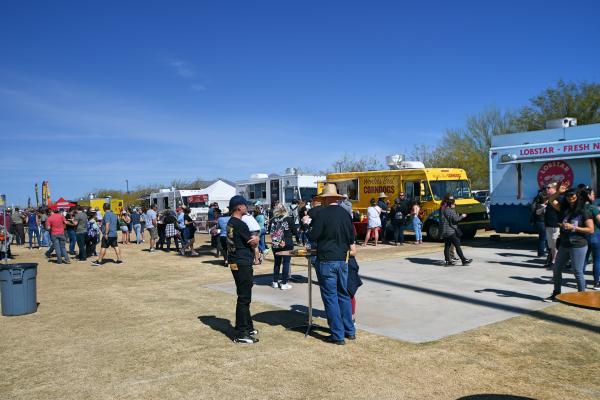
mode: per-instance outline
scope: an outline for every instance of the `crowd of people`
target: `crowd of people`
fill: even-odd
[[[327,340],[339,345],[356,338],[354,323],[356,308],[355,292],[361,284],[356,259],[356,229],[352,222],[357,218],[348,197],[337,193],[335,185],[326,183],[323,191],[310,202],[294,200],[289,208],[277,202],[267,209],[258,201],[249,212],[249,203],[240,195],[232,197],[227,208],[221,210],[217,203],[210,204],[208,215],[208,226],[212,245],[223,258],[224,265],[231,270],[237,289],[235,343],[257,343],[258,339],[250,313],[253,273],[253,266],[264,263],[266,253],[273,252],[272,287],[283,291],[291,289],[291,252],[297,245],[315,251],[311,261],[315,268],[331,334]],[[8,230],[0,230],[0,235],[8,236],[0,249],[1,255],[10,255],[10,244],[27,245],[24,234],[28,233],[30,250],[37,243],[39,247],[47,247],[45,254],[49,259],[55,254],[57,264],[70,263],[73,255],[80,262],[96,255],[92,265],[103,265],[108,247],[114,248],[117,265],[123,262],[117,233],[121,232],[121,245],[145,243],[144,232],[148,232],[150,253],[160,250],[170,253],[172,243],[179,255],[198,255],[194,248],[196,224],[188,208],[167,209],[159,213],[157,205],[126,209],[116,215],[107,202],[101,211],[95,208],[77,206],[63,212],[50,209],[8,210],[6,221],[0,221],[0,226],[10,226]],[[547,301],[554,301],[561,290],[564,270],[568,265],[575,274],[578,292],[586,290],[585,267],[590,257],[593,261],[593,288],[600,291],[600,210],[594,203],[596,194],[589,186],[579,185],[576,189],[550,182],[540,191],[532,206],[532,221],[538,232],[538,257],[547,257],[546,266],[553,270],[554,289]],[[422,244],[420,203],[408,200],[401,191],[391,204],[384,193],[380,193],[378,199],[371,199],[367,212],[367,229],[363,247],[373,238],[375,247],[389,224],[393,231],[392,240],[396,246],[405,244],[404,228],[408,226],[415,232],[415,244]],[[457,213],[455,200],[451,194],[446,194],[438,211],[443,242],[445,266],[453,266],[458,260],[465,266],[473,262],[462,252],[460,222],[466,215]],[[271,242],[265,241],[268,233]],[[101,244],[100,253],[95,249]]]
[[[546,258],[546,268],[553,270],[553,277],[554,291],[545,301],[556,301],[556,296],[561,293],[563,281],[563,273],[569,266],[575,277],[577,290],[581,292],[586,290],[585,269],[591,257],[593,268],[593,279],[592,288],[600,291],[600,210],[594,203],[596,199],[594,189],[584,184],[571,188],[565,184],[550,182],[544,188],[540,190],[533,203],[531,220],[538,232],[537,256]]]

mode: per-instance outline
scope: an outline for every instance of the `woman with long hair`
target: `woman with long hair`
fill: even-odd
[[[471,263],[473,259],[467,259],[462,252],[460,240],[461,232],[458,226],[458,222],[467,216],[464,214],[458,215],[455,209],[455,199],[448,199],[445,204],[446,206],[441,213],[442,229],[442,237],[445,241],[444,250],[445,265],[450,266],[454,265],[454,261],[450,257],[450,248],[453,244],[463,265],[467,265]]]
[[[283,204],[278,204],[273,211],[273,217],[270,222],[269,229],[271,237],[274,260],[273,276],[272,287],[287,290],[293,287],[287,283],[290,272],[290,268],[291,256],[282,256],[278,254],[282,251],[292,250],[294,247],[294,242],[293,238],[296,233],[294,217],[289,215]],[[283,265],[283,271],[280,270]]]
[[[581,192],[587,196],[587,202],[586,207],[593,219],[594,225],[594,232],[588,236],[588,242],[589,252],[591,252],[593,263],[593,290],[600,290],[600,209],[594,203],[595,199],[596,199],[594,190],[589,187],[587,187]]]
[[[575,189],[571,189],[567,190],[566,186],[561,185],[557,193],[549,197],[549,203],[559,211],[560,242],[553,270],[554,291],[545,301],[556,301],[556,296],[561,293],[562,283],[562,271],[566,264],[570,261],[577,283],[577,287],[580,292],[585,291],[585,278],[584,271],[588,244],[586,236],[594,232],[594,224],[591,213],[588,210],[585,205],[589,198],[587,194],[579,192]],[[554,199],[564,193],[562,201],[558,204],[554,203]]]

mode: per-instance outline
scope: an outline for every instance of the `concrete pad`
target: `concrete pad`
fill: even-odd
[[[357,327],[367,331],[411,342],[427,342],[496,322],[518,315],[541,309],[550,305],[541,301],[552,292],[551,272],[543,267],[543,261],[535,257],[535,251],[511,248],[464,248],[466,255],[475,261],[469,266],[443,267],[443,257],[439,252],[378,261],[360,263],[360,274],[365,284],[357,292]],[[284,291],[270,288],[271,275],[256,277],[252,300],[268,303],[290,310],[306,311],[308,283],[293,283],[292,290]],[[324,317],[324,310],[317,284],[313,288],[313,301],[314,315]],[[206,286],[235,294],[235,285],[231,282]],[[306,277],[307,273],[294,266],[294,273]]]

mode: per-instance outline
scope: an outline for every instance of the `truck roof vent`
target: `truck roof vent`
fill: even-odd
[[[400,169],[400,165],[404,160],[405,159],[404,155],[400,154],[393,154],[395,155],[390,155],[386,156],[386,163],[390,169]]]
[[[576,118],[568,117],[558,119],[545,121],[545,125],[546,129],[568,128],[569,127],[577,126],[577,120]]]

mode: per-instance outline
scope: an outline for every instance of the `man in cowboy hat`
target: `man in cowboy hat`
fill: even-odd
[[[380,220],[381,218],[381,241],[386,243],[386,232],[389,212],[389,208],[387,202],[386,203],[387,195],[382,191],[379,195],[377,204],[381,210]]]
[[[326,340],[339,345],[345,344],[345,338],[355,340],[355,329],[352,320],[352,312],[350,298],[347,287],[348,271],[347,259],[349,250],[355,239],[354,230],[350,215],[337,203],[344,197],[338,193],[334,184],[326,184],[322,193],[317,196],[324,206],[315,216],[311,224],[311,230],[308,235],[311,241],[317,242],[317,256],[315,266],[319,282],[322,300],[324,304],[328,322],[332,335]]]

